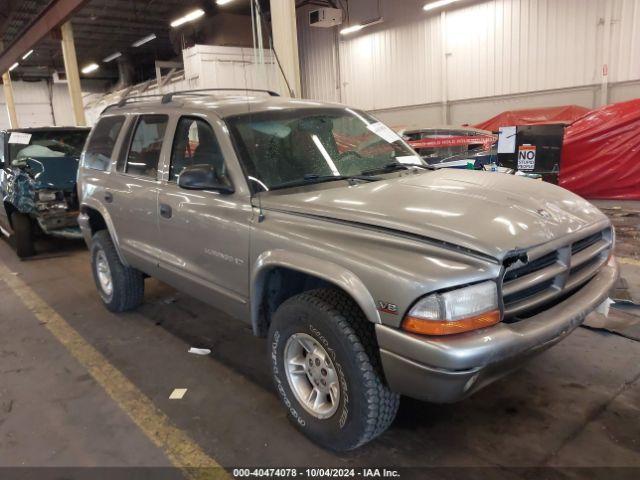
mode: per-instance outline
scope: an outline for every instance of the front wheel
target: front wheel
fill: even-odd
[[[26,258],[35,255],[35,251],[33,235],[33,226],[31,218],[27,215],[19,212],[13,212],[11,216],[12,223],[12,227],[14,231],[16,252],[19,258]]]
[[[316,443],[333,451],[345,451],[353,449],[371,440],[386,430],[396,416],[400,396],[390,391],[383,381],[373,326],[364,316],[355,302],[343,292],[332,289],[319,289],[300,294],[285,301],[276,311],[269,331],[270,359],[275,386],[295,426]]]
[[[100,230],[93,237],[91,247],[91,262],[94,279],[99,293],[107,309],[113,312],[121,312],[133,309],[142,303],[144,295],[144,276],[141,272],[122,263],[114,244],[107,230]]]

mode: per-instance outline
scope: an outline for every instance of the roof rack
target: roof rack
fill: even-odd
[[[161,97],[164,95],[160,94],[150,94],[148,95],[143,95],[127,97],[122,98],[120,101],[115,104],[119,107],[121,107],[127,104],[127,103],[131,103],[137,101],[141,101],[138,99],[144,99],[156,97]]]
[[[262,89],[238,88],[209,88],[205,89],[202,89],[179,91],[168,93],[162,96],[161,104],[170,103],[175,95],[200,95],[204,94],[208,92],[221,91],[233,91],[256,92],[265,93],[273,97],[279,97],[280,95],[276,92],[270,90]]]

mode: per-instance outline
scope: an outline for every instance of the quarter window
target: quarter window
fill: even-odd
[[[109,117],[105,117],[99,120],[92,133],[83,157],[83,165],[88,168],[104,171],[108,169],[115,144],[125,119],[125,116],[113,116]]]
[[[226,175],[224,160],[220,147],[212,127],[204,120],[191,117],[182,117],[178,123],[173,143],[169,176],[169,181],[175,181],[185,167],[196,165],[209,165],[214,168],[217,175],[220,179],[224,179]]]
[[[157,178],[157,171],[163,139],[166,129],[168,118],[166,115],[144,115],[141,116],[134,133],[128,153],[125,173],[153,178]]]

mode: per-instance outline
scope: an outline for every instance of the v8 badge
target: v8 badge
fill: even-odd
[[[378,301],[378,311],[394,315],[398,315],[398,306],[395,304],[383,301]]]

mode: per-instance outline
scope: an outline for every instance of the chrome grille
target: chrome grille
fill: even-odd
[[[516,321],[551,306],[582,286],[592,278],[607,260],[612,242],[612,229],[607,228],[549,252],[539,252],[534,250],[527,252],[533,256],[523,265],[521,261],[505,268],[502,285],[502,294],[506,321]]]

